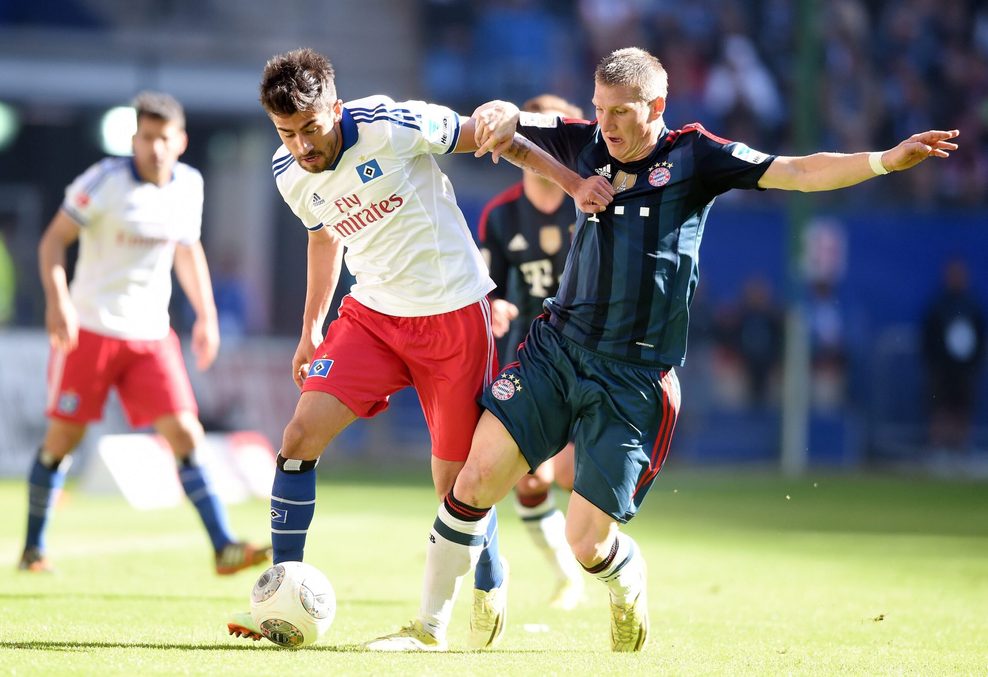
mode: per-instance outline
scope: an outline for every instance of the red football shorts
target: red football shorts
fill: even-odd
[[[497,368],[497,360],[491,328],[490,305],[486,298],[458,310],[438,315],[415,317],[398,317],[379,313],[346,296],[341,305],[338,318],[330,323],[325,339],[316,352],[302,390],[324,392],[333,395],[358,416],[369,418],[387,409],[391,395],[405,386],[413,386],[418,394],[430,433],[433,456],[443,460],[464,461],[469,453],[474,430],[481,413],[478,398],[484,387],[490,383]]]
[[[46,415],[78,424],[101,420],[103,408],[111,387],[116,388],[129,422],[136,428],[149,425],[162,416],[185,411],[199,412],[186,369],[177,335],[172,330],[164,339],[152,341],[116,339],[80,329],[77,347],[67,355],[59,350],[51,350],[48,371],[48,398]]]

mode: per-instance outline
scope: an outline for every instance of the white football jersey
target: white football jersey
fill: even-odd
[[[346,246],[345,260],[356,281],[349,293],[362,304],[384,314],[409,317],[440,314],[462,308],[481,299],[495,287],[456,201],[451,183],[438,166],[432,154],[453,152],[460,129],[458,114],[448,108],[419,101],[395,102],[386,96],[373,96],[346,103],[341,117],[342,143],[338,159],[326,170],[315,174],[304,171],[283,144],[273,156],[273,173],[283,198],[309,231],[325,228]]]
[[[81,328],[97,333],[123,339],[156,340],[166,337],[170,326],[168,309],[172,288],[171,274],[176,243],[191,244],[200,239],[203,198],[203,179],[197,170],[182,163],[176,164],[171,182],[161,187],[140,179],[131,158],[107,158],[89,168],[68,187],[62,209],[80,224],[79,254],[70,290]]]

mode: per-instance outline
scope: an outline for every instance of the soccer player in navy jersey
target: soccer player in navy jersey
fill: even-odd
[[[522,180],[498,194],[485,205],[478,226],[479,243],[496,287],[491,293],[492,326],[497,342],[500,364],[505,365],[515,361],[518,347],[532,323],[542,312],[544,299],[555,295],[571,241],[576,214],[575,207],[561,187],[534,172],[523,169]],[[562,451],[519,480],[515,488],[515,507],[534,543],[545,556],[556,577],[556,586],[550,598],[550,606],[566,610],[572,609],[584,599],[584,575],[566,542],[564,514],[557,508],[552,491],[553,483],[568,491],[573,487],[573,446],[569,442]],[[578,107],[556,95],[542,94],[525,102],[521,110],[568,119],[582,119],[583,113]]]
[[[609,188],[602,213],[578,216],[574,240],[556,297],[547,301],[547,314],[533,324],[519,352],[519,362],[503,369],[481,397],[485,411],[477,427],[468,459],[438,514],[426,561],[426,594],[455,593],[451,584],[436,575],[439,561],[447,577],[469,569],[477,554],[476,539],[485,532],[486,513],[524,475],[573,439],[577,448],[574,488],[567,512],[567,539],[579,563],[610,590],[611,647],[615,651],[641,651],[648,637],[645,562],[635,541],[618,527],[633,517],[666,458],[681,403],[675,367],[684,365],[689,306],[698,282],[698,252],[706,216],[716,196],[733,188],[820,191],[850,186],[888,172],[905,170],[930,157],[945,158],[954,148],[958,130],[919,132],[884,152],[844,154],[820,153],[798,157],[770,156],[710,134],[697,124],[669,131],[663,121],[667,89],[667,74],[656,57],[635,47],[608,54],[595,69],[595,122],[566,122],[547,116],[520,113],[514,105],[492,101],[474,111],[479,155],[491,151],[494,159],[512,145],[515,129],[586,178],[596,177]],[[470,514],[472,521],[449,517]]]

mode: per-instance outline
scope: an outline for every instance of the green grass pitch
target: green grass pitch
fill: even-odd
[[[793,481],[769,475],[667,468],[660,476],[641,514],[628,528],[648,558],[652,631],[648,648],[639,655],[613,655],[609,650],[606,592],[591,580],[589,602],[573,612],[552,611],[545,604],[552,585],[547,568],[508,503],[501,506],[501,546],[512,565],[509,625],[503,644],[485,654],[464,650],[470,589],[464,588],[454,614],[450,654],[379,655],[361,650],[361,642],[390,631],[413,616],[418,606],[426,534],[436,507],[426,474],[414,473],[381,481],[352,473],[320,483],[317,511],[305,558],[327,574],[337,590],[338,616],[326,638],[315,647],[295,652],[226,636],[226,612],[244,608],[256,571],[221,579],[213,575],[206,539],[191,507],[142,513],[129,508],[120,498],[87,496],[71,487],[59,506],[47,540],[58,574],[45,577],[14,572],[25,516],[26,489],[21,481],[0,481],[0,553],[8,568],[0,578],[0,675],[456,675],[988,675],[988,486],[983,484],[815,475]],[[236,531],[254,539],[266,539],[267,505],[259,500],[230,508]]]

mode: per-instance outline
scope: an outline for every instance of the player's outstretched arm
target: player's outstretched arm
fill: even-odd
[[[779,156],[774,160],[760,180],[759,187],[808,192],[832,190],[850,186],[886,173],[910,169],[930,157],[945,158],[959,146],[951,140],[960,135],[958,130],[932,130],[912,135],[890,150],[850,154],[822,153],[796,157]]]

